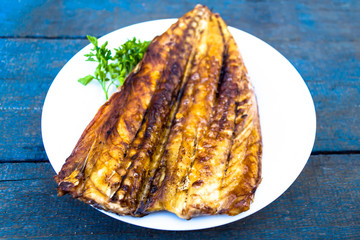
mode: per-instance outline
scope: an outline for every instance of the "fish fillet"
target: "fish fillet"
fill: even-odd
[[[224,22],[218,14],[214,14],[205,6],[197,5],[194,9],[183,16],[164,33],[151,42],[142,60],[128,76],[123,87],[119,88],[98,111],[94,118],[86,128],[75,147],[55,179],[58,184],[58,195],[68,194],[93,206],[122,215],[143,216],[152,212],[166,210],[186,219],[202,215],[226,214],[233,215],[248,210],[256,189],[261,180],[261,166],[262,144],[259,117],[255,93],[247,75],[245,66],[235,41]]]

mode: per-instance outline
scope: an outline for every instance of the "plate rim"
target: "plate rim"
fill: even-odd
[[[197,227],[192,228],[160,227],[147,226],[135,220],[142,219],[128,216],[122,216],[99,209],[95,208],[99,211],[115,219],[134,225],[146,228],[159,230],[172,231],[185,231],[198,230],[221,226],[243,219],[262,210],[264,208],[268,206],[276,200],[287,191],[300,175],[308,161],[315,143],[316,131],[316,112],[314,103],[309,89],[306,83],[292,63],[277,50],[269,44],[256,36],[234,27],[228,26],[229,29],[232,34],[237,31],[259,41],[267,47],[276,52],[280,57],[291,65],[292,69],[301,79],[303,84],[306,89],[306,93],[311,100],[312,105],[311,108],[313,120],[313,136],[311,142],[311,148],[307,150],[306,154],[307,158],[297,175],[292,179],[290,184],[279,194],[269,202],[258,209],[254,212],[247,211],[235,216],[229,216],[229,220],[223,222],[211,224],[207,226]],[[50,163],[57,175],[57,172],[53,164],[50,159],[44,138],[44,117],[46,115],[47,105],[47,101],[49,97],[49,93],[55,81],[63,70],[75,60],[72,60],[91,45],[91,43],[89,43],[74,54],[59,71],[51,84],[45,98],[41,118],[41,129],[43,144]],[[164,19],[159,19],[137,23],[117,29],[104,35],[98,39],[100,41],[110,37],[118,31],[125,31],[132,28],[138,27],[144,24],[154,24],[158,23],[170,25],[178,19],[176,18],[168,18]],[[128,218],[134,219],[134,221],[126,219]],[[184,220],[191,222],[194,218],[191,220]],[[152,213],[149,215],[158,214],[156,213]],[[206,217],[215,217],[213,216],[203,216]]]

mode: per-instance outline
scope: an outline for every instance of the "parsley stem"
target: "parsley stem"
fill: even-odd
[[[117,87],[122,86],[127,76],[139,62],[140,62],[144,55],[146,50],[150,43],[149,41],[144,41],[142,42],[134,37],[132,40],[129,40],[123,44],[118,48],[115,48],[115,54],[113,57],[111,51],[107,47],[108,42],[106,41],[100,48],[98,45],[98,39],[93,36],[87,35],[88,40],[92,43],[94,47],[90,53],[83,55],[87,57],[86,61],[91,61],[99,63],[93,75],[89,75],[85,77],[78,79],[78,81],[85,86],[89,83],[94,79],[98,81],[102,88],[105,94],[106,100],[108,99],[109,91],[111,86],[114,85]]]

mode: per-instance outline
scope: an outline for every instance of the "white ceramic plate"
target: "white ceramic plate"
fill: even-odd
[[[238,44],[251,80],[254,86],[258,102],[263,140],[262,174],[263,180],[256,192],[254,200],[248,211],[232,217],[223,215],[198,217],[190,220],[183,220],[168,212],[153,213],[142,218],[120,216],[102,211],[112,217],[128,223],[149,228],[168,230],[191,230],[208,228],[222,225],[241,219],[258,211],[269,204],[281,195],[296,179],[306,164],[312,149],[315,137],[316,125],[316,119],[314,105],[310,94],[302,78],[289,61],[273,48],[261,40],[249,34],[237,29],[229,27]],[[42,116],[42,136],[47,155],[55,171],[59,172],[65,160],[70,154],[83,131],[105,100],[101,87],[94,81],[85,87],[78,83],[76,79],[94,73],[96,64],[85,61],[84,54],[90,51],[91,46],[88,45],[75,55],[62,69],[56,77],[49,90],[44,104]],[[98,40],[101,44],[107,40],[111,49],[116,47],[134,36],[142,40],[151,40],[165,31],[177,19],[166,19],[141,23],[120,29],[104,36]]]

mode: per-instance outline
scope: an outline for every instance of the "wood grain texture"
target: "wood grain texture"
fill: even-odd
[[[202,1],[225,19],[228,24],[257,36],[281,52],[297,69],[304,79],[314,99],[317,115],[317,133],[314,151],[330,154],[312,156],[299,178],[278,200],[259,212],[247,218],[225,226],[206,230],[189,232],[164,232],[136,227],[110,218],[86,205],[67,196],[60,198],[56,196],[55,183],[52,177],[55,173],[47,162],[41,139],[40,122],[43,102],[50,84],[66,62],[88,42],[85,38],[86,34],[100,36],[130,24],[157,19],[178,17],[194,7],[198,1],[166,1],[156,0],[149,2],[135,0],[129,1],[61,1],[57,0],[21,1],[3,0],[0,12],[0,142],[0,239],[20,238],[71,239],[87,238],[96,239],[112,238],[129,239],[307,239],[360,239],[360,217],[359,203],[360,175],[359,154],[338,155],[334,152],[360,152],[360,42],[360,1],[352,0],[312,1],[308,0],[292,1],[272,1],[268,0],[248,1]]]
[[[42,108],[46,94],[54,78],[66,62],[78,51],[87,44],[88,40],[73,40],[69,41],[55,40],[8,40],[0,39],[0,52],[5,53],[1,55],[0,60],[0,102],[0,161],[23,160],[42,160],[47,159],[42,142],[41,135],[41,116]]]
[[[223,226],[206,230],[187,232],[166,232],[140,228],[115,220],[68,196],[56,197],[56,185],[52,177],[55,173],[49,163],[0,163],[0,238],[44,238],[67,239],[91,237],[91,239],[117,238],[126,239],[137,239],[141,238],[154,239],[214,239],[307,239],[311,238],[320,239],[356,239],[360,237],[360,211],[356,204],[360,201],[359,189],[360,185],[359,169],[360,169],[359,155],[320,155],[311,157],[308,163],[298,179],[282,196],[269,206],[257,213],[240,221]]]
[[[120,0],[98,2],[94,0],[82,1],[51,1],[47,0],[31,1],[20,1],[4,0],[2,5],[6,6],[0,15],[0,23],[2,27],[0,31],[0,36],[9,37],[43,37],[76,38],[83,37],[89,34],[100,36],[119,28],[140,22],[158,19],[179,17],[194,7],[200,1],[194,0],[177,2],[156,0],[150,2],[135,0],[120,1]],[[200,2],[220,14],[229,25],[242,29],[267,40],[272,39],[293,40],[297,41],[305,38],[315,40],[330,41],[354,40],[358,39],[360,35],[359,31],[354,31],[360,28],[360,2],[355,0],[349,1],[340,0],[326,1],[313,1],[309,0],[293,1],[287,1],[283,0],[274,2],[270,0],[252,1],[224,1],[220,3],[214,0]]]

